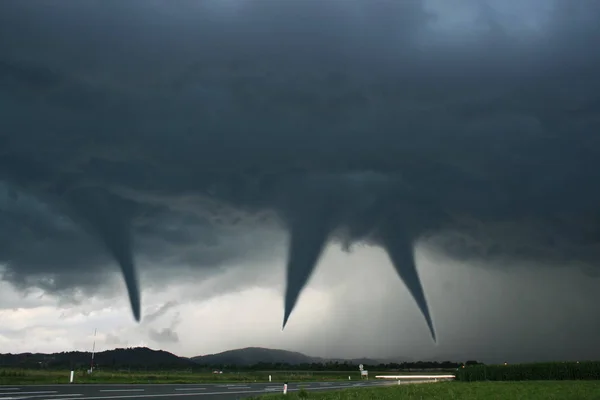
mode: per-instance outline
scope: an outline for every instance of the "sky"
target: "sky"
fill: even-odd
[[[82,2],[27,2],[12,0],[0,2],[0,38],[0,71],[0,352],[89,350],[97,327],[96,349],[143,345],[189,357],[248,346],[282,348],[325,357],[402,357],[409,359],[520,361],[599,358],[593,335],[600,329],[597,311],[600,251],[600,156],[600,55],[594,45],[600,37],[597,1],[369,0],[273,1],[269,0]]]

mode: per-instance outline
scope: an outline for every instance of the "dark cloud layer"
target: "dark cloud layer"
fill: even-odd
[[[415,241],[429,239],[453,258],[529,260],[537,264],[580,264],[591,270],[600,261],[600,186],[600,55],[598,51],[600,3],[591,0],[547,2],[524,15],[507,16],[493,4],[474,0],[469,8],[479,15],[474,24],[443,31],[454,11],[448,4],[416,1],[220,1],[167,3],[160,1],[35,3],[9,0],[0,3],[0,174],[3,181],[0,260],[9,266],[4,278],[24,285],[36,276],[57,276],[44,287],[93,285],[109,257],[121,266],[136,319],[141,306],[134,259],[144,259],[162,265],[176,252],[188,265],[208,267],[263,250],[268,246],[237,246],[239,237],[232,237],[227,253],[210,250],[227,237],[226,226],[283,226],[291,232],[284,320],[288,318],[327,241],[364,242],[384,247],[434,333],[434,328],[412,254]],[[536,20],[535,28],[522,21]]]

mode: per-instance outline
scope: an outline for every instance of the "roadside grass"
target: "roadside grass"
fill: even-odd
[[[257,396],[251,399],[256,400],[397,400],[507,400],[600,400],[600,381],[525,381],[523,382],[447,382],[397,385],[380,388],[371,388],[349,389],[327,392],[320,392],[303,390],[290,392],[286,395],[280,394]]]
[[[268,382],[270,374],[273,382],[348,381],[349,375],[352,381],[361,380],[359,371],[263,371],[229,372],[225,371],[221,374],[215,374],[205,371],[192,372],[188,371],[149,371],[145,372],[109,371],[96,370],[91,376],[85,371],[75,371],[74,383],[81,384],[146,384],[150,383],[163,384],[167,383],[178,384],[188,384],[205,383]],[[42,370],[20,369],[0,369],[0,385],[55,384],[69,384],[70,370]],[[370,376],[374,377],[377,374],[389,374],[389,372],[370,372]],[[412,374],[418,374],[423,372],[412,372]]]

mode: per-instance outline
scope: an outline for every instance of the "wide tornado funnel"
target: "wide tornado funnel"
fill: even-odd
[[[290,239],[288,253],[286,286],[285,295],[284,316],[282,330],[284,329],[301,293],[311,276],[326,245],[331,230],[328,219],[322,215],[296,215],[290,226]]]
[[[413,242],[407,234],[400,228],[387,227],[387,229],[383,229],[381,233],[382,245],[387,252],[394,267],[400,277],[408,289],[415,302],[416,302],[429,328],[432,339],[436,342],[436,335],[432,320],[419,275],[416,266],[414,258],[414,249]]]
[[[100,239],[115,260],[119,263],[127,289],[132,310],[135,320],[139,322],[141,317],[141,299],[136,270],[133,257],[132,244],[131,223],[134,211],[134,205],[104,190],[96,188],[77,188],[67,193],[67,200],[80,218],[85,228]]]

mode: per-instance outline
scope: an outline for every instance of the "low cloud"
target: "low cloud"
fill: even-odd
[[[170,343],[179,343],[179,338],[178,333],[169,328],[164,328],[160,331],[153,329],[150,330],[149,333],[150,338],[155,342],[159,344]]]

